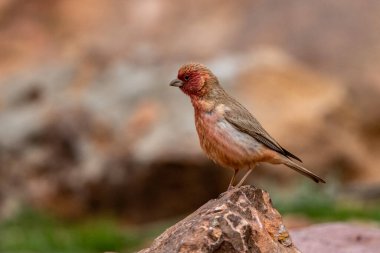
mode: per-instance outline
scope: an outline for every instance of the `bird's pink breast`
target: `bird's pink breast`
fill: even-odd
[[[200,112],[196,113],[196,126],[202,148],[210,158],[220,165],[237,169],[248,165],[254,163],[262,156],[263,145],[247,134],[240,132],[223,117],[223,112],[216,110],[211,112]]]

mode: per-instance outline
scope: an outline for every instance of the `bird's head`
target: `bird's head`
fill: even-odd
[[[177,78],[170,82],[170,86],[179,87],[183,92],[191,97],[200,97],[204,95],[212,89],[218,83],[217,79],[213,73],[205,66],[201,64],[195,63],[189,63],[191,64],[186,64],[181,67],[178,72]]]

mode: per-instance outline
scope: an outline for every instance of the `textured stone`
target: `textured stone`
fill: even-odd
[[[289,234],[282,221],[280,214],[273,207],[268,193],[252,186],[244,186],[221,194],[218,199],[211,200],[205,204],[189,216],[168,229],[156,239],[154,241],[150,248],[144,249],[140,253],[202,252],[207,253],[216,252],[220,253],[261,252],[299,252],[292,242]]]

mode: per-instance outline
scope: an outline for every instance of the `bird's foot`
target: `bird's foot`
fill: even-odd
[[[252,171],[254,167],[250,167],[249,169],[240,181],[236,186],[238,188],[243,185],[246,179]]]
[[[233,186],[238,169],[237,171],[235,168],[233,176],[230,181],[227,191],[234,189],[236,187]]]

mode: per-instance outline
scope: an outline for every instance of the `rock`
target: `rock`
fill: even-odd
[[[273,207],[268,193],[252,186],[244,186],[221,194],[218,199],[211,200],[205,204],[196,211],[181,221],[171,227],[158,237],[154,241],[151,247],[140,251],[139,253],[170,253],[179,252],[183,253],[190,252],[203,252],[207,253],[216,252],[220,253],[257,252],[299,252],[292,242],[288,232],[284,225],[280,214]]]
[[[380,229],[371,228],[354,225],[339,223],[332,223],[330,224],[321,224],[297,230],[291,231],[291,235],[295,243],[303,252],[314,253],[324,252],[345,253],[349,252],[352,253],[367,253],[378,252],[380,247]]]

